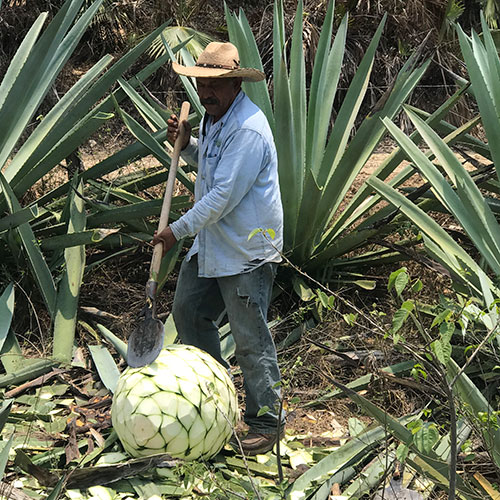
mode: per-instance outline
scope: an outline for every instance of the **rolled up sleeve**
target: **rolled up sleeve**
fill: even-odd
[[[184,160],[190,165],[197,168],[198,162],[198,139],[191,136],[188,145],[181,151],[181,155]]]

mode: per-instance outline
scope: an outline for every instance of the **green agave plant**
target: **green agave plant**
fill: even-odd
[[[384,28],[385,18],[376,31],[332,125],[333,106],[341,71],[348,25],[348,16],[344,17],[337,30],[333,44],[334,2],[330,3],[320,37],[310,84],[307,90],[302,40],[302,2],[298,3],[288,62],[285,41],[283,10],[281,2],[276,2],[274,16],[274,41],[273,105],[265,83],[247,85],[244,90],[263,109],[272,127],[278,152],[280,180],[285,216],[285,251],[293,263],[308,270],[317,272],[366,242],[366,236],[359,240],[351,237],[350,243],[345,239],[353,230],[354,219],[346,223],[346,215],[341,216],[339,209],[355,179],[385,134],[380,118],[394,117],[425,71],[427,63],[415,70],[413,60],[402,69],[392,89],[355,130],[354,126],[367,90],[376,49]],[[233,14],[226,8],[226,16],[231,40],[238,46],[243,66],[263,67],[253,37],[243,12]],[[367,214],[363,206],[371,196],[367,191],[343,211],[360,218]]]
[[[410,108],[405,111],[433,156],[425,155],[420,148],[388,119],[384,119],[384,124],[431,188],[434,199],[432,206],[453,215],[481,256],[481,261],[477,262],[443,229],[427,214],[425,203],[417,205],[400,192],[374,178],[368,180],[368,184],[399,210],[418,227],[423,236],[427,251],[444,266],[468,294],[483,298],[482,280],[486,280],[493,290],[500,272],[500,226],[497,220],[498,204],[494,196],[482,194],[488,191],[495,194],[500,193],[500,117],[500,59],[483,17],[483,43],[474,32],[470,38],[458,27],[458,32],[463,53],[469,72],[473,92],[478,104],[482,124],[489,143],[476,148],[478,141],[465,143],[470,148],[493,162],[487,169],[496,174],[496,179],[484,175],[484,169],[470,171],[465,168],[445,141]],[[492,280],[486,276],[485,272],[496,277]],[[437,159],[437,165],[432,162],[431,158]]]
[[[364,182],[347,204],[346,196],[363,167],[387,132],[381,119],[393,119],[427,68],[428,62],[415,69],[418,51],[400,72],[392,87],[355,130],[354,125],[359,119],[359,113],[368,85],[377,46],[383,31],[383,20],[370,44],[332,125],[333,106],[341,70],[348,24],[347,15],[340,23],[333,44],[334,4],[330,3],[321,33],[310,84],[307,90],[302,40],[302,2],[298,3],[291,43],[289,62],[285,48],[284,20],[282,2],[274,4],[274,49],[273,102],[265,82],[244,84],[244,90],[265,113],[273,131],[278,153],[280,181],[285,217],[285,253],[292,263],[327,281],[342,275],[344,281],[354,281],[361,286],[370,287],[374,284],[347,271],[387,260],[401,259],[399,252],[383,250],[358,252],[354,257],[351,251],[366,247],[374,239],[397,230],[403,220],[402,216],[391,217],[390,223],[384,223],[391,210],[375,208],[382,197],[373,194],[373,188]],[[124,87],[126,91],[151,128],[150,133],[122,110],[121,115],[138,140],[159,159],[166,156],[163,145],[153,137],[162,125],[157,117],[161,112],[157,104]],[[226,6],[226,17],[230,39],[238,46],[242,65],[263,69],[256,43],[243,11],[233,15]],[[440,123],[464,91],[464,86],[458,93],[425,120],[433,126],[447,127],[449,144],[464,139],[471,125],[459,129]],[[405,158],[403,151],[395,151],[373,175],[385,182]],[[195,88],[195,82],[187,77],[180,77],[195,111],[189,119],[196,126],[203,113]],[[405,168],[388,182],[395,187],[415,174],[414,166]],[[194,64],[194,60],[182,46],[186,64]],[[164,38],[165,48],[172,59],[175,55]],[[181,172],[180,180],[187,185]]]
[[[285,41],[282,4],[275,2],[273,105],[265,83],[246,85],[245,91],[264,110],[273,130],[278,152],[280,180],[285,216],[285,252],[292,263],[326,281],[341,278],[343,283],[352,282],[364,287],[375,286],[368,280],[362,279],[359,273],[360,268],[402,259],[401,253],[393,250],[366,250],[367,246],[398,230],[405,219],[391,210],[377,206],[381,199],[365,181],[356,191],[353,183],[386,133],[383,121],[393,119],[428,67],[429,61],[416,68],[418,50],[401,70],[392,86],[356,128],[361,105],[367,89],[377,45],[382,35],[385,19],[380,25],[372,40],[332,123],[333,106],[340,74],[348,25],[347,16],[341,21],[332,44],[334,4],[330,4],[321,33],[310,84],[306,90],[305,69],[302,47],[302,5],[299,1],[288,61]],[[230,38],[239,48],[242,65],[262,68],[256,44],[243,12],[232,14],[226,9]],[[413,166],[401,167],[405,152],[396,149],[371,176],[391,186],[400,185],[416,173]],[[429,125],[438,126],[465,90],[464,86],[446,103],[425,119]],[[445,123],[448,135],[446,141],[451,144],[461,140],[468,140],[467,133],[472,124],[457,129]],[[349,201],[346,196],[350,190],[356,192]],[[404,246],[411,246],[416,242],[409,240]],[[417,141],[417,131],[411,137]]]
[[[163,164],[149,171],[122,175],[114,182],[106,180],[105,176],[148,154],[149,150],[139,143],[132,144],[82,172],[77,172],[72,180],[64,181],[51,191],[37,196],[36,201],[25,203],[26,195],[33,185],[77,152],[79,146],[112,117],[116,103],[128,95],[119,88],[108,94],[121,76],[144,52],[165,27],[160,27],[112,65],[112,56],[105,56],[63,95],[30,133],[33,118],[77,44],[101,5],[101,1],[93,2],[88,9],[82,11],[83,0],[67,0],[46,28],[42,30],[47,14],[42,14],[34,23],[10,64],[0,86],[0,251],[3,276],[16,280],[22,278],[34,282],[50,316],[54,329],[53,356],[60,361],[70,361],[75,332],[79,290],[85,268],[85,245],[99,245],[105,248],[122,248],[150,240],[154,230],[146,218],[160,214],[161,200],[148,201],[138,195],[140,191],[166,181],[169,156],[162,157]],[[23,371],[25,361],[13,332],[8,329],[0,354],[7,375],[17,376]],[[168,55],[148,65],[127,82],[130,87],[136,87],[164,63]],[[176,260],[178,248],[163,262],[164,275]],[[174,212],[188,203],[187,197],[177,197],[171,207]],[[44,362],[45,370],[52,364]]]

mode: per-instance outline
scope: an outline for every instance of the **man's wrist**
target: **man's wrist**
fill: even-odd
[[[183,236],[180,231],[179,225],[179,220],[172,223],[168,226],[174,238],[178,241],[183,238]]]

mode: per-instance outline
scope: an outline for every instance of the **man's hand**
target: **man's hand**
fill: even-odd
[[[152,240],[152,244],[155,245],[162,242],[163,248],[162,257],[174,246],[177,241],[172,231],[169,226],[168,226],[159,233],[155,232],[154,236]]]
[[[178,135],[179,125],[178,119],[176,115],[172,114],[170,118],[167,121],[168,126],[167,131],[167,139],[173,146]],[[191,134],[191,125],[185,120],[183,124],[185,130],[183,143],[181,146],[181,150],[185,149],[189,143]]]

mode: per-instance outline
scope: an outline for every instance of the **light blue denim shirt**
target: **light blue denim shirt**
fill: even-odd
[[[170,226],[174,235],[178,240],[184,237],[196,235],[194,243],[187,256],[188,260],[198,252],[198,277],[223,277],[248,272],[266,262],[281,262],[283,215],[278,178],[277,155],[271,130],[264,113],[241,91],[224,116],[214,124],[207,114],[200,125],[200,139],[192,139],[181,155],[190,163],[199,165],[195,186],[195,205]],[[258,233],[249,240],[250,233],[257,228],[274,230],[275,240]]]

